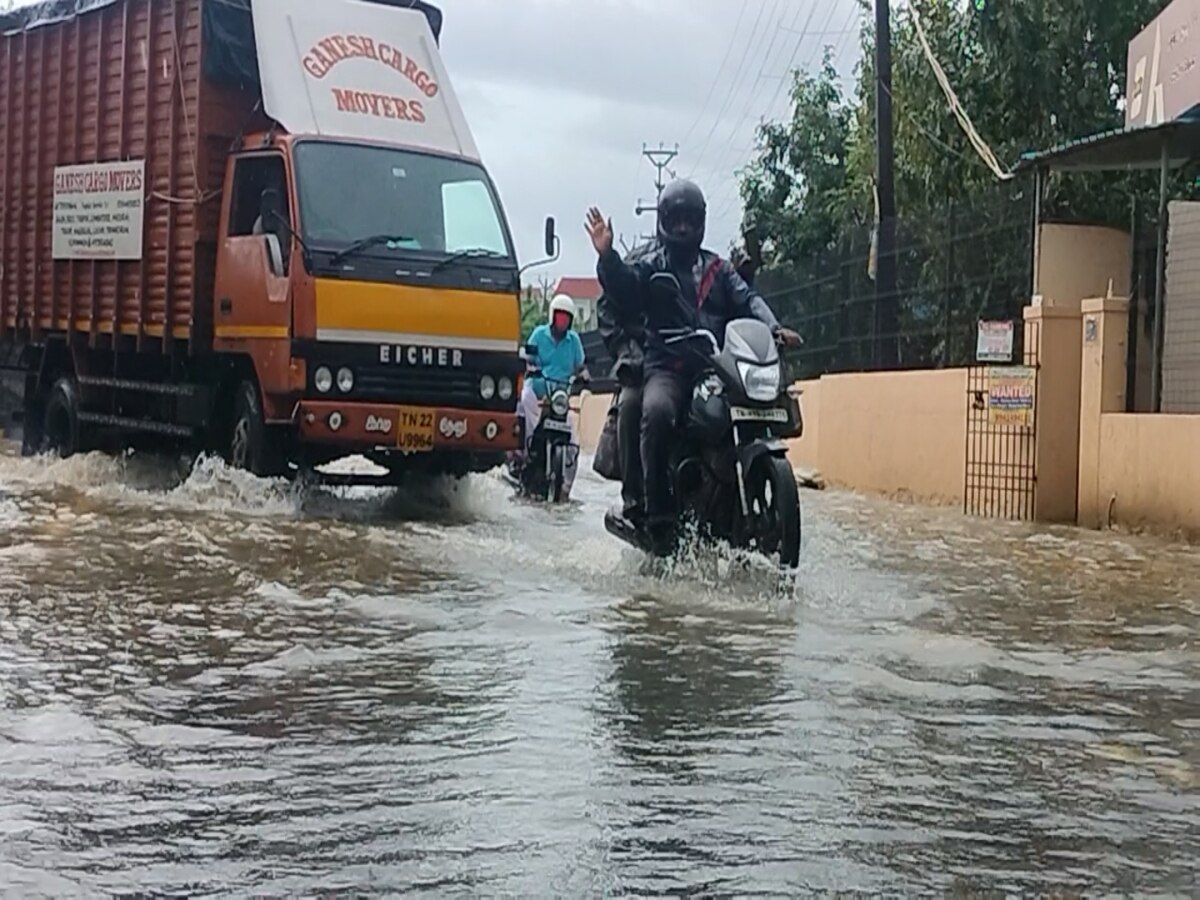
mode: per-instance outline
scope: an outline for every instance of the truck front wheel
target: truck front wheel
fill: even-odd
[[[278,477],[287,473],[286,443],[283,435],[268,426],[265,422],[257,387],[253,382],[245,381],[239,385],[235,399],[233,422],[229,440],[228,461],[233,467],[244,470],[261,477]]]

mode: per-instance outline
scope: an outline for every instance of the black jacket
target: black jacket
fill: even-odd
[[[614,361],[614,377],[622,365],[631,366],[630,376],[633,381],[640,381],[645,342],[645,314],[638,306],[636,298],[620,298],[607,288],[601,275],[602,293],[597,305],[598,330],[608,352]],[[657,246],[657,241],[651,241],[633,249],[626,258],[625,262],[630,263],[653,253]]]
[[[613,319],[618,322],[634,321],[638,314],[644,315],[646,336],[645,347],[648,365],[660,363],[672,355],[657,337],[662,331],[690,327],[708,329],[723,344],[725,328],[729,321],[738,318],[756,318],[775,330],[780,324],[761,296],[747,285],[729,262],[703,249],[691,266],[675,266],[662,245],[653,245],[644,255],[631,254],[630,261],[623,261],[613,250],[601,257],[597,266],[598,277],[609,300]],[[649,276],[659,272],[674,272],[682,288],[684,297],[669,301],[650,295]],[[715,262],[717,266],[711,288],[702,305],[696,306],[697,294],[704,274]]]

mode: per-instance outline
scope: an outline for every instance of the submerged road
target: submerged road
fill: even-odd
[[[838,494],[807,493],[803,567],[795,588],[781,595],[769,573],[717,558],[686,560],[662,578],[604,533],[600,517],[614,490],[582,473],[574,506],[551,510],[514,503],[500,480],[485,476],[413,496],[367,491],[315,491],[302,496],[205,461],[180,482],[163,462],[85,457],[54,463],[17,459],[12,445],[0,445],[0,882],[7,897],[138,896],[495,895],[580,897],[665,894],[791,895],[837,890],[896,895],[944,891],[1198,896],[1200,883],[1200,552],[1151,539],[991,522]]]

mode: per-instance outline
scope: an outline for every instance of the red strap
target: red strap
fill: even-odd
[[[711,290],[716,278],[717,273],[720,269],[723,260],[718,256],[713,261],[706,269],[700,282],[696,297],[696,302],[697,308],[701,308],[706,300]]]

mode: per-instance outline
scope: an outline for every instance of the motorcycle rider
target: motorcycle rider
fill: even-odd
[[[524,446],[518,465],[523,465],[528,453],[533,434],[541,418],[541,403],[549,395],[549,383],[565,386],[573,376],[585,382],[589,380],[583,344],[578,334],[572,328],[576,313],[574,301],[567,294],[557,294],[550,303],[547,322],[535,328],[527,342],[532,352],[527,364],[541,371],[526,377],[517,410],[523,422]],[[577,472],[578,454],[567,454],[567,465],[564,473],[563,498],[568,499]],[[574,445],[579,445],[573,422],[571,425],[571,440]]]
[[[781,326],[762,297],[749,287],[728,261],[701,247],[706,227],[706,201],[700,188],[689,180],[675,180],[665,186],[658,202],[658,246],[645,256],[625,263],[613,249],[612,223],[595,206],[588,211],[586,227],[598,256],[597,273],[605,289],[639,307],[646,315],[645,378],[642,399],[641,451],[644,493],[643,509],[647,534],[656,553],[669,554],[675,538],[676,513],[672,510],[667,469],[673,434],[688,397],[694,372],[688,370],[686,361],[663,342],[662,331],[683,328],[705,328],[723,343],[726,323],[736,318],[753,317],[767,324],[780,342],[794,346],[801,342],[798,334]],[[683,296],[667,299],[652,294],[649,289],[650,277],[658,272],[674,274]]]
[[[603,292],[596,307],[600,334],[610,355],[614,359],[613,376],[618,381],[617,418],[617,444],[622,486],[622,515],[632,523],[641,523],[643,493],[640,442],[642,407],[642,389],[644,374],[645,318],[634,298],[617,296],[602,283]],[[647,256],[657,248],[657,241],[653,240],[635,248],[627,255],[627,262]]]

